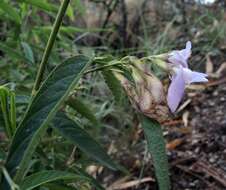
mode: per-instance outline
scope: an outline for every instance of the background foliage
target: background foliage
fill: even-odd
[[[146,146],[146,142],[140,128],[138,116],[131,107],[121,87],[110,71],[106,69],[99,72],[91,72],[83,76],[78,82],[75,88],[71,88],[69,83],[64,92],[71,98],[59,100],[62,102],[66,101],[62,109],[66,110],[66,115],[59,114],[48,127],[46,135],[40,139],[35,152],[32,161],[26,163],[28,175],[20,185],[25,189],[34,188],[42,184],[44,189],[89,189],[93,188],[102,189],[99,182],[109,188],[113,188],[112,183],[123,177],[142,179],[146,176],[154,176]],[[224,1],[218,1],[214,4],[209,6],[190,1],[154,1],[144,0],[140,1],[124,0],[120,1],[116,0],[91,0],[87,1],[71,0],[49,59],[44,79],[57,65],[59,69],[64,64],[63,60],[75,55],[82,54],[90,58],[86,64],[90,64],[89,69],[94,69],[110,62],[115,59],[119,59],[127,55],[134,55],[138,57],[165,52],[180,47],[188,40],[192,40],[195,47],[191,61],[191,67],[200,71],[205,71],[204,67],[209,58],[213,60],[213,70],[217,70],[225,59],[225,37],[226,31],[224,7]],[[12,136],[16,124],[18,125],[21,120],[26,121],[23,116],[29,103],[31,93],[35,78],[52,26],[57,14],[61,1],[41,0],[21,0],[15,1],[5,0],[0,2],[0,85],[5,84],[11,90],[15,92],[16,96],[10,90],[9,94],[11,105],[16,105],[16,114],[13,107],[8,108],[10,124],[9,137]],[[0,113],[0,128],[1,132],[0,139],[0,163],[5,162],[7,156],[6,152],[10,151],[10,141],[3,132],[3,117]],[[55,96],[52,88],[40,92],[40,101],[46,99],[53,103]],[[154,180],[150,179],[146,187],[135,185],[134,189],[156,188]],[[26,137],[26,133],[17,131],[18,140],[12,146],[17,146]],[[72,128],[67,125],[66,129],[62,131],[59,118],[76,127]],[[183,184],[178,184],[173,179],[173,188],[184,188]],[[46,107],[34,99],[34,103],[46,112]],[[162,78],[162,72],[157,68],[153,68],[156,74]],[[179,135],[174,133],[167,136],[169,141]],[[113,172],[106,168],[97,167],[99,164],[118,171]],[[172,151],[167,153],[171,160],[176,153]],[[94,56],[103,58],[91,64]],[[119,163],[115,163],[106,153],[104,149]],[[66,78],[69,74],[63,70],[59,70]],[[179,120],[185,114],[179,113],[177,119]],[[174,179],[174,170],[170,176]],[[59,176],[64,176],[64,178],[59,181]],[[2,89],[3,97],[6,92]],[[214,75],[213,80],[218,79]],[[46,105],[53,105],[45,102]],[[58,78],[54,78],[55,83]],[[35,114],[35,110],[30,113]],[[63,171],[68,173],[59,173]],[[97,178],[98,182],[93,177]]]

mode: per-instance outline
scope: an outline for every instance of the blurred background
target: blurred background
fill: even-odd
[[[207,189],[214,190],[226,190],[226,40],[226,0],[106,0],[72,0],[69,7],[50,58],[47,72],[67,57],[80,53],[90,56],[112,55],[118,58],[128,55],[134,55],[138,57],[163,53],[176,49],[183,49],[187,40],[193,41],[192,56],[189,61],[191,69],[209,74],[209,82],[201,85],[193,85],[188,88],[186,95],[176,115],[169,121],[163,123],[164,133],[167,144],[167,153],[170,164],[170,170],[173,190]],[[103,124],[102,129],[95,130],[88,121],[84,121],[90,131],[96,130],[98,140],[104,144],[109,154],[129,171],[129,175],[110,171],[94,165],[87,167],[87,171],[98,179],[108,190],[118,189],[148,190],[157,189],[150,157],[147,152],[143,134],[133,110],[125,101],[122,107],[116,104],[101,74],[95,73],[83,80],[86,89],[79,94],[94,111],[97,117]],[[18,95],[17,102],[19,110],[18,115],[22,115],[25,110],[39,64],[60,4],[60,0],[5,0],[9,5],[14,8],[17,12],[5,7],[0,4],[0,84],[10,83]],[[60,151],[53,153],[49,152],[48,148],[41,150],[49,155],[45,165],[56,163],[60,160],[66,159],[69,155],[63,152],[73,148],[60,139],[53,143]],[[78,163],[91,163],[78,152],[75,156]],[[80,116],[75,111],[69,110],[72,115]],[[3,139],[0,146],[5,147]],[[48,139],[44,139],[42,143],[47,143]],[[160,71],[156,70],[157,76]],[[80,120],[85,120],[81,116]]]

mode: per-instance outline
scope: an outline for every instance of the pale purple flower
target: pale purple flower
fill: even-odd
[[[181,50],[175,50],[170,53],[168,60],[171,64],[177,65],[179,65],[177,66],[182,65],[182,66],[187,68],[188,66],[187,62],[189,57],[190,57],[191,53],[191,48],[192,46],[190,41],[189,40],[186,44],[186,48]]]
[[[195,82],[208,82],[207,78],[206,80],[207,75],[203,73],[193,71],[188,68],[188,66],[187,61],[191,54],[191,43],[190,41],[186,43],[186,48],[181,50],[176,50],[170,53],[170,55],[168,59],[170,65],[171,65],[173,72],[171,79],[171,83],[168,90],[167,99],[168,105],[171,111],[171,112],[175,112],[184,94],[185,86]]]

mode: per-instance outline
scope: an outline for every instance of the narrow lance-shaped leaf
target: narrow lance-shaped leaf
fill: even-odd
[[[69,18],[73,21],[75,20],[73,19],[75,19],[73,6],[69,4],[68,7],[68,8],[66,13]]]
[[[10,102],[10,122],[12,134],[13,136],[16,130],[16,108],[15,97],[15,93],[11,91],[9,95],[10,97],[9,96]]]
[[[37,7],[45,11],[57,12],[58,9],[56,5],[49,3],[46,2],[42,0],[19,0],[17,1],[32,5],[33,6]]]
[[[81,175],[89,179],[90,184],[92,184],[95,188],[95,190],[104,190],[104,189],[95,178],[90,175],[84,171],[80,168],[76,167],[73,168],[73,169],[76,174]]]
[[[4,128],[6,133],[9,139],[10,138],[12,137],[15,130],[15,119],[11,113],[15,112],[16,111],[12,109],[15,109],[13,105],[15,105],[15,102],[13,102],[13,97],[11,96],[14,96],[12,92],[7,88],[3,86],[0,86],[0,101],[1,109],[4,120]],[[11,120],[13,119],[14,121]],[[11,102],[11,106],[10,104]]]
[[[17,24],[20,24],[21,23],[21,19],[20,16],[15,8],[11,5],[10,4],[8,1],[7,3],[3,0],[1,0],[0,3],[0,9],[4,11],[9,17],[9,18]]]
[[[67,185],[55,182],[56,183],[52,182],[54,183],[48,183],[42,186],[47,187],[48,190],[79,190],[76,188],[71,186],[67,186]]]
[[[112,71],[108,70],[103,70],[102,73],[104,78],[107,85],[111,91],[113,95],[116,102],[120,105],[122,103],[124,96],[124,92],[122,87],[119,81],[114,75]]]
[[[111,169],[115,170],[118,168],[117,166],[111,159],[100,145],[83,129],[75,122],[68,118],[64,113],[60,112],[61,113],[57,113],[56,117],[53,119],[53,123],[54,127],[62,136],[76,145],[83,151],[92,158],[97,161],[101,164]]]
[[[19,49],[18,51],[15,47],[13,48],[6,44],[7,43],[0,42],[0,50],[7,54],[8,54],[11,59],[15,59],[24,61],[28,61],[30,60],[26,60],[28,59],[20,53],[19,54]]]
[[[4,128],[4,120],[2,110],[0,108],[0,128]]]
[[[165,148],[165,142],[163,136],[162,130],[160,124],[155,121],[150,119],[151,118],[143,117],[142,124],[142,128],[144,129],[144,133],[147,141],[148,147],[148,149],[151,154],[153,160],[154,166],[159,188],[159,190],[169,190],[170,188],[170,184],[168,167],[168,163]]]
[[[73,26],[62,26],[59,31],[61,34],[61,32],[66,34],[71,35],[75,33],[77,33],[94,32],[92,33],[103,31],[103,32],[107,32],[112,31],[112,29],[108,29],[94,28],[81,28]],[[52,28],[52,26],[37,26],[33,28],[33,30],[39,33],[43,32],[48,33],[50,33]]]
[[[34,64],[35,61],[34,58],[33,52],[29,44],[25,42],[21,42],[21,45],[23,49],[26,59],[30,61],[28,62]]]
[[[4,125],[5,132],[8,137],[11,137],[12,133],[11,134],[10,123],[9,117],[8,102],[8,96],[9,92],[8,89],[2,86],[0,86],[0,107],[4,123],[3,127]]]
[[[25,104],[25,105],[29,103],[30,97],[25,95],[16,95],[15,100],[16,104]]]
[[[79,180],[85,180],[89,179],[85,177],[80,175],[77,175],[73,173],[61,171],[50,170],[48,171],[42,171],[31,175],[25,178],[21,184],[19,185],[21,190],[31,190],[35,188],[45,184],[51,182],[59,180],[68,180],[72,179]]]
[[[84,181],[89,182],[95,189],[96,190],[104,190],[104,189],[95,178],[88,174],[80,168],[79,168],[75,166],[76,167],[71,168],[72,172],[77,175],[81,177],[83,179],[84,177]],[[57,182],[48,183],[42,186],[49,188],[51,190],[78,190],[74,187],[69,186],[65,186],[67,185],[56,181]]]
[[[78,97],[70,97],[68,101],[66,102],[67,104],[68,105],[84,117],[86,118],[95,125],[98,126],[100,125],[99,122],[94,114],[86,103],[82,101],[82,99]]]
[[[39,90],[36,95],[33,99],[23,120],[17,129],[16,133],[13,139],[8,156],[6,163],[6,167],[11,176],[17,175],[14,178],[17,183],[21,181],[29,164],[29,162],[41,138],[44,134],[46,130],[48,122],[54,117],[60,106],[65,100],[70,92],[74,87],[81,77],[84,71],[90,62],[88,58],[84,56],[80,55],[68,59],[64,62],[56,67],[50,74]]]

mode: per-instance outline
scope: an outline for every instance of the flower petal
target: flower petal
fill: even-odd
[[[168,91],[167,98],[167,102],[169,107],[171,111],[171,112],[175,112],[183,96],[185,87],[185,82],[183,78],[183,71],[181,67],[174,76],[173,74],[171,85],[170,83],[170,85]]]
[[[172,51],[168,59],[169,62],[178,66],[180,65],[186,68],[188,68],[188,66],[187,61],[191,54],[191,50],[192,46],[190,41],[189,40],[186,44],[186,48],[185,49]]]
[[[181,56],[178,50],[174,50],[176,51],[172,51],[168,59],[169,62],[176,65],[176,66],[183,65],[184,64],[182,60],[184,58],[182,57]]]
[[[190,84],[196,82],[208,82],[208,79],[205,78],[209,75],[202,73],[193,71],[189,69],[185,68],[183,68],[183,77],[186,84]]]
[[[190,41],[189,41],[187,42],[186,43],[186,48],[180,51],[181,54],[184,58],[186,61],[191,55],[191,51],[192,45]]]
[[[192,45],[191,41],[187,41],[186,44],[186,49],[190,51],[192,47]]]

